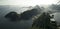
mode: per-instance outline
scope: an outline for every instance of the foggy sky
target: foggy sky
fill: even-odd
[[[55,3],[59,0],[0,0],[0,5],[16,5],[27,6],[32,6],[44,4],[44,5],[55,4],[57,4]]]

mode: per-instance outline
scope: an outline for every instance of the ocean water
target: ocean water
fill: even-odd
[[[26,20],[22,20],[18,22],[12,22],[8,19],[4,17],[5,15],[12,11],[14,11],[18,13],[19,14],[27,10],[27,8],[15,7],[17,6],[13,7],[15,6],[11,6],[3,5],[5,6],[0,6],[0,29],[27,29],[31,27],[32,23],[32,19]]]

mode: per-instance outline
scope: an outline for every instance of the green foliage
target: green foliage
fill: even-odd
[[[56,29],[57,27],[57,25],[55,21],[51,23],[50,18],[51,20],[52,16],[51,17],[49,13],[45,13],[45,12],[41,14],[38,18],[39,19],[36,19],[33,23],[32,28],[35,29]]]

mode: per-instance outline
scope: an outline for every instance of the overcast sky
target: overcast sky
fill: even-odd
[[[47,5],[50,4],[57,4],[55,3],[59,0],[0,0],[0,5],[20,5],[24,6],[22,5],[27,6],[31,6],[43,4]]]

